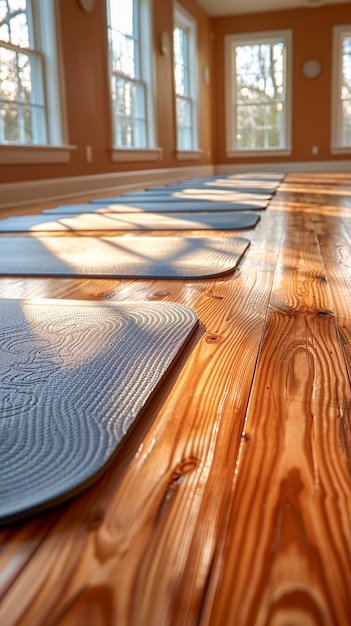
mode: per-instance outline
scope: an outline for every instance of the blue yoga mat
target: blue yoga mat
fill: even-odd
[[[0,275],[22,276],[71,276],[118,278],[152,278],[189,279],[206,278],[224,275],[235,270],[250,244],[249,240],[231,236],[211,237],[165,236],[107,236],[101,237],[79,236],[33,236],[19,237],[1,236],[1,252]]]
[[[71,231],[101,231],[138,230],[143,231],[154,230],[239,230],[253,228],[261,217],[253,212],[247,211],[245,212],[227,212],[195,213],[155,213],[141,212],[129,214],[125,213],[81,213],[69,215],[31,215],[10,217],[0,221],[0,232],[22,232]]]
[[[169,213],[181,212],[185,213],[198,212],[209,212],[216,211],[220,212],[229,211],[263,210],[268,206],[268,200],[262,200],[262,199],[233,202],[229,202],[190,200],[183,200],[168,202],[149,202],[135,201],[127,202],[118,197],[118,201],[111,202],[107,199],[104,203],[100,203],[65,205],[61,205],[52,209],[46,209],[42,213],[46,215],[87,213],[91,212],[108,213],[112,212],[129,213],[144,211],[154,213],[158,212],[165,213]]]

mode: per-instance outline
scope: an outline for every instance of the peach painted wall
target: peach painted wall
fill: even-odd
[[[107,44],[105,0],[97,0],[91,13],[85,13],[79,6],[77,0],[58,0],[59,14],[61,25],[61,39],[67,113],[68,143],[77,147],[67,164],[0,165],[0,182],[12,182],[75,176],[88,176],[97,174],[138,170],[204,165],[211,164],[211,89],[199,77],[200,121],[200,147],[203,151],[199,159],[187,161],[177,160],[175,153],[175,131],[172,56],[164,57],[159,53],[159,34],[165,30],[172,38],[173,22],[173,0],[153,0],[154,46],[154,64],[156,75],[156,127],[158,144],[163,150],[163,159],[152,162],[125,162],[113,163],[110,158],[111,136],[107,58]],[[181,0],[181,4],[198,20],[198,33],[199,67],[210,64],[210,20],[194,0]],[[92,162],[88,163],[86,159],[86,146],[92,146]]]
[[[349,159],[351,155],[333,156],[330,151],[331,135],[331,72],[332,30],[334,25],[351,23],[351,8],[347,3],[317,8],[305,8],[298,10],[290,10],[216,18],[213,20],[215,83],[214,106],[215,114],[213,131],[214,135],[214,159],[216,164],[268,162],[284,162],[329,161],[341,159]],[[276,30],[291,29],[293,36],[292,139],[293,152],[291,156],[283,158],[227,158],[225,148],[225,95],[224,72],[224,38],[226,34]],[[318,78],[312,79],[305,78],[302,72],[303,63],[310,58],[318,58],[322,65],[322,71]],[[314,144],[320,148],[317,156],[312,155],[311,149]]]

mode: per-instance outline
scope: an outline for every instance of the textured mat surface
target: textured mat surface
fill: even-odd
[[[47,209],[42,212],[44,215],[69,214],[75,214],[89,212],[105,213],[108,212],[129,213],[134,212],[160,212],[164,213],[173,212],[189,212],[232,211],[261,210],[267,207],[269,199],[258,195],[248,197],[243,194],[240,198],[232,202],[223,201],[174,199],[170,201],[166,200],[162,201],[147,201],[135,200],[130,202],[123,198],[118,197],[114,203],[98,204],[97,203],[85,204],[61,205],[52,209]]]
[[[241,191],[229,188],[217,187],[196,188],[194,187],[185,187],[183,188],[174,188],[171,190],[155,190],[126,194],[122,196],[117,196],[91,200],[92,204],[103,206],[104,203],[115,204],[113,203],[150,202],[171,202],[198,201],[225,202],[237,204],[243,202],[254,202],[269,201],[273,194],[269,193],[265,190],[256,193],[248,191]]]
[[[102,214],[92,213],[86,213],[69,216],[30,215],[26,216],[10,217],[0,221],[0,232],[56,231],[131,230],[204,230],[208,229],[217,230],[232,230],[252,228],[256,225],[260,218],[256,213],[248,212],[224,212],[198,213],[195,217],[193,213],[169,213],[165,214],[157,213],[138,213],[128,214],[106,213]]]
[[[2,259],[0,265],[0,275],[82,276],[148,278],[201,278],[221,275],[234,270],[249,245],[249,241],[243,238],[227,237],[213,237],[205,238],[172,236],[158,237],[136,236],[106,237],[100,238],[71,236],[67,237],[54,236],[50,237],[9,237],[1,236]]]
[[[115,303],[103,304],[73,301],[4,300],[0,300],[0,347],[1,353],[0,376],[0,522],[9,521],[69,497],[89,484],[101,473],[142,410],[147,406],[172,363],[197,325],[197,317],[194,311],[178,304],[161,302],[145,303]]]
[[[154,187],[145,191],[161,191],[165,189],[169,191],[174,191],[178,189],[221,189],[226,190],[230,189],[234,191],[246,193],[261,194],[274,193],[277,189],[278,184],[272,181],[251,181],[246,179],[238,180],[240,179],[233,180],[209,181],[203,184],[199,183],[188,182],[173,184],[162,187]]]

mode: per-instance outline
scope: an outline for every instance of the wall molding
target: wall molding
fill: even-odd
[[[210,165],[200,166],[143,170],[74,177],[7,183],[0,184],[0,209],[14,208],[19,206],[50,202],[91,195],[121,193],[125,191],[141,189],[147,186],[154,186],[177,182],[195,177],[202,177],[214,175],[214,168]]]

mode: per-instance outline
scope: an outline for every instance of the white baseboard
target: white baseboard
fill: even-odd
[[[145,186],[156,186],[197,177],[209,176],[214,174],[214,166],[200,166],[134,171],[122,172],[88,176],[62,178],[30,181],[26,182],[6,183],[0,185],[0,209],[6,209],[26,205],[65,200],[73,197],[105,194],[121,193],[128,190],[145,188]]]
[[[246,164],[219,164],[214,167],[215,174],[228,174],[242,172],[287,172],[285,173],[294,172],[351,172],[351,161],[347,160],[337,160],[333,161],[319,161],[297,162],[281,162],[265,164],[264,163]]]

